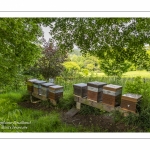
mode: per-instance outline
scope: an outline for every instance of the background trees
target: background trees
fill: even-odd
[[[0,85],[7,85],[11,83],[18,84],[18,79],[23,80],[23,72],[33,66],[37,69],[42,76],[47,79],[49,75],[50,76],[54,76],[59,75],[58,71],[50,71],[53,65],[48,61],[48,57],[51,57],[51,62],[56,60],[55,67],[58,62],[63,62],[65,57],[66,53],[71,52],[74,46],[74,45],[78,46],[84,56],[88,54],[89,59],[87,60],[82,57],[79,53],[79,51],[75,51],[78,57],[72,57],[72,61],[79,62],[80,71],[83,69],[87,69],[90,71],[95,71],[99,68],[101,62],[101,69],[109,75],[114,72],[113,76],[114,75],[121,75],[121,73],[126,71],[130,64],[136,68],[143,68],[149,70],[150,66],[150,56],[145,48],[145,44],[150,44],[150,18],[0,18],[0,81],[1,79]],[[50,28],[51,39],[52,39],[59,50],[59,54],[57,56],[54,51],[50,53],[52,53],[54,57],[48,56],[49,55],[46,51],[42,53],[40,37],[42,37],[42,31],[41,26],[49,26]],[[42,66],[48,66],[48,64],[51,68],[47,69]],[[60,55],[64,56],[61,61],[60,59]],[[50,43],[54,43],[51,40]],[[36,62],[36,66],[34,66]]]
[[[55,44],[50,42],[51,41],[46,42],[46,41],[43,37],[43,42],[44,44],[42,48],[41,46],[42,52],[41,57],[36,61],[35,65],[28,70],[28,74],[32,75],[36,77],[40,76],[41,74],[44,78],[44,79],[48,81],[49,78],[54,78],[60,75],[64,69],[63,65],[62,64],[65,60],[67,57],[67,53],[63,53],[59,50],[57,46],[53,45]]]
[[[65,49],[66,47],[71,50],[74,44],[80,48],[82,53],[89,53],[96,56],[100,59],[106,59],[106,52],[107,54],[107,59],[115,59],[116,63],[124,64],[128,61],[136,65],[140,65],[146,69],[148,68],[147,63],[146,63],[149,58],[144,48],[145,44],[150,44],[150,18],[57,18],[52,21],[54,22],[50,24],[46,23],[51,27],[51,33],[52,37],[56,40],[58,44],[61,49]]]

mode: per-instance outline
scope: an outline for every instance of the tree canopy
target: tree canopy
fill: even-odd
[[[0,76],[1,80],[8,80],[9,77],[14,77],[22,70],[30,65],[35,62],[41,51],[38,38],[42,36],[42,31],[40,26],[35,19],[27,18],[0,18]]]
[[[142,65],[146,68],[145,64],[143,60],[148,60],[149,58],[144,48],[145,44],[150,44],[150,18],[57,18],[50,21],[49,25],[51,29],[50,33],[51,33],[52,37],[57,43],[61,49],[72,49],[74,44],[80,48],[83,53],[90,53],[96,55],[100,58],[105,59],[111,59],[111,58],[115,59],[117,63],[122,63],[128,60],[133,63]],[[46,23],[48,26],[48,21]]]
[[[41,75],[45,78],[44,79],[48,80],[50,78],[54,78],[58,76],[63,72],[64,68],[62,64],[65,60],[67,57],[67,53],[63,53],[56,47],[58,46],[54,46],[54,44],[49,42],[49,41],[47,42],[43,37],[43,47],[44,45],[41,56],[36,62],[34,66],[33,64],[33,67],[29,68],[27,72],[29,72],[27,73],[36,77]]]
[[[83,54],[88,53],[97,56],[101,59],[105,60],[107,59],[111,60],[115,60],[115,64],[123,64],[128,61],[137,65],[140,65],[141,69],[143,67],[147,69],[149,65],[149,59],[150,57],[144,48],[145,44],[150,44],[150,18],[0,18],[0,80],[3,80],[3,82],[10,77],[14,77],[16,78],[18,74],[21,74],[22,70],[29,67],[35,63],[41,55],[41,51],[40,42],[39,38],[42,37],[42,32],[41,25],[50,27],[51,38],[55,43],[57,45],[58,49],[63,50],[66,54],[66,51],[70,51],[73,49],[74,45],[78,46]]]

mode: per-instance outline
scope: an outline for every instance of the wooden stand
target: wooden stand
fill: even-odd
[[[126,116],[130,113],[128,111],[121,109],[121,107],[120,106],[114,107],[110,105],[102,103],[103,102],[97,102],[92,100],[88,100],[90,99],[79,97],[81,96],[74,95],[74,100],[76,103],[76,109],[80,110],[81,108],[81,104],[83,104],[97,108],[102,110],[110,112],[113,111],[119,111],[125,115],[123,116]],[[133,113],[137,115],[139,114],[135,113]]]
[[[41,95],[38,95],[34,93],[30,93],[30,99],[31,103],[37,103],[43,101],[48,101],[48,102],[50,106],[50,102],[54,105],[58,105],[53,101],[55,100],[52,100]],[[34,101],[33,102],[33,97],[34,97],[38,99],[40,100]]]

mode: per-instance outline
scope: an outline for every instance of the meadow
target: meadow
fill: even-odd
[[[119,112],[112,112],[110,115],[106,112],[86,106],[81,107],[80,115],[85,115],[100,116],[105,115],[109,116],[111,115],[116,125],[117,122],[125,124],[128,127],[132,126],[132,128],[127,128],[126,132],[136,132],[138,127],[138,132],[150,132],[150,73],[145,71],[132,71],[124,73],[121,79],[114,77],[108,77],[103,74],[100,74],[94,77],[92,76],[68,79],[56,78],[56,84],[64,86],[64,95],[57,106],[48,105],[48,102],[41,102],[35,110],[34,107],[24,107],[24,105],[19,105],[24,103],[29,104],[30,102],[29,96],[26,90],[26,85],[24,84],[20,90],[14,92],[13,90],[11,91],[4,92],[0,94],[0,132],[108,132],[108,130],[103,128],[100,126],[88,126],[69,124],[63,121],[62,120],[62,113],[66,112],[75,106],[73,94],[73,84],[78,83],[86,83],[92,81],[96,81],[105,82],[108,84],[115,84],[123,86],[123,94],[127,92],[141,94],[143,97],[141,105],[141,110],[138,116],[131,114],[127,117],[123,117]],[[38,109],[38,107],[41,108],[43,109]],[[115,129],[114,132],[117,132]]]

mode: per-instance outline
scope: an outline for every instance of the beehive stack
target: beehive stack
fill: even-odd
[[[52,86],[56,84],[50,83],[44,83],[42,84],[41,85],[41,96],[45,98],[48,98],[49,90],[49,86]]]
[[[39,95],[41,94],[41,84],[46,83],[46,81],[38,80],[39,81],[34,81],[33,86],[34,87],[33,90],[34,94]]]
[[[54,86],[49,86],[49,96],[48,97],[53,104],[56,105],[59,100],[63,95],[63,86],[57,85],[52,85]]]
[[[73,87],[74,91],[74,95],[82,97],[86,97],[87,95],[87,84],[85,83],[77,83],[79,84],[74,84]]]
[[[129,111],[135,113],[138,111],[139,111],[140,107],[139,106],[140,101],[142,97],[142,95],[135,94],[131,93],[127,93],[127,94],[122,95],[121,100],[121,109]]]
[[[104,85],[106,85],[106,83],[102,82],[95,81],[93,82],[88,82],[87,85],[87,99],[96,101],[97,102],[103,101],[102,100],[102,90]]]
[[[114,106],[112,107],[118,106],[120,105],[121,99],[122,90],[122,86],[110,84],[104,86],[103,87],[102,102],[109,105]]]
[[[27,91],[30,93],[34,92],[33,91],[33,85],[34,81],[39,81],[36,79],[31,79],[27,81]]]

